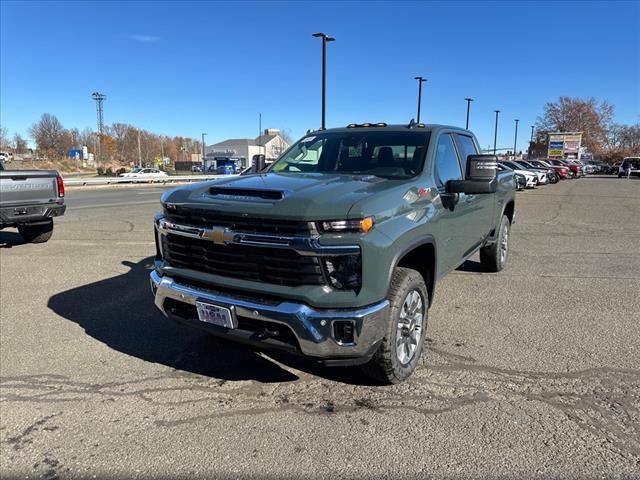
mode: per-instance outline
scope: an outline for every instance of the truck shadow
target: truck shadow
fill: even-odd
[[[325,378],[348,383],[363,383],[363,377],[351,369],[331,369],[297,358],[284,355],[258,353],[247,347],[215,338],[202,332],[175,323],[165,318],[154,306],[148,278],[153,262],[153,256],[136,263],[121,262],[130,269],[127,273],[59,293],[49,298],[48,307],[57,314],[81,326],[87,334],[117,351],[147,361],[162,364],[174,369],[189,372],[227,381],[242,380],[252,380],[265,383],[278,383],[299,380],[298,376],[278,364],[283,364]]]
[[[25,242],[20,234],[16,232],[0,231],[0,248],[11,248],[15,246],[25,245],[28,242]]]

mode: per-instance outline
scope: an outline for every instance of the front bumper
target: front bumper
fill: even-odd
[[[62,216],[67,208],[64,204],[41,204],[43,205],[19,206],[13,206],[0,208],[0,225],[8,226],[39,222],[54,217]]]
[[[273,348],[303,355],[330,365],[362,364],[368,361],[376,350],[384,334],[389,312],[389,302],[385,300],[370,306],[356,309],[314,309],[305,304],[286,301],[260,300],[256,298],[215,291],[215,286],[210,289],[192,285],[154,271],[150,275],[151,288],[155,296],[155,304],[166,316],[179,322],[205,329],[210,333],[261,348]],[[228,329],[199,321],[195,309],[196,302],[203,302],[229,308],[239,320],[237,329]],[[346,343],[336,338],[336,322],[350,322],[353,327],[353,341]],[[273,335],[274,325],[283,329],[282,335]],[[175,304],[187,308],[174,308]]]

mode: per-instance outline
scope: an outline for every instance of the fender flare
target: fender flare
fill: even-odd
[[[435,286],[437,275],[437,248],[435,238],[431,234],[420,236],[396,253],[393,257],[390,270],[389,270],[387,278],[387,288],[389,288],[393,272],[398,265],[401,259],[407,254],[416,248],[425,245],[429,245],[433,248],[434,254],[432,269],[432,281],[427,283],[427,289],[429,297],[429,306],[432,304],[435,291]]]

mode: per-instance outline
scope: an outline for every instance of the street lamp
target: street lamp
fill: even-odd
[[[322,38],[322,105],[322,109],[321,130],[325,130],[326,118],[326,44],[329,42],[335,41],[335,38],[327,35],[321,32],[312,34],[312,36],[318,38]]]
[[[202,156],[201,161],[203,169],[204,169],[205,151],[205,141],[204,137],[209,134],[205,133],[202,133]]]
[[[421,76],[417,76],[413,78],[418,81],[418,98],[417,119],[417,123],[420,123],[421,103],[422,89],[422,83],[429,81],[425,78]]]
[[[498,118],[500,111],[501,110],[494,110],[495,114],[496,114],[495,119],[494,141],[493,154],[496,155],[497,136]]]
[[[534,135],[534,130],[535,126],[533,125],[531,125],[531,132],[530,145],[529,150],[528,159],[531,159],[533,155]]]
[[[471,98],[465,98],[465,99],[467,102],[466,120],[466,124],[465,129],[467,129],[468,131],[469,123],[470,105],[470,103],[474,100]]]
[[[518,127],[519,119],[515,119],[515,131],[514,144],[513,155],[513,159],[516,160],[516,153],[517,141]]]

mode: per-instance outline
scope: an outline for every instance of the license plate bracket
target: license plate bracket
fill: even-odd
[[[237,328],[237,321],[235,316],[234,307],[226,307],[204,302],[196,301],[196,307],[199,320],[203,322],[222,327],[232,329]]]

